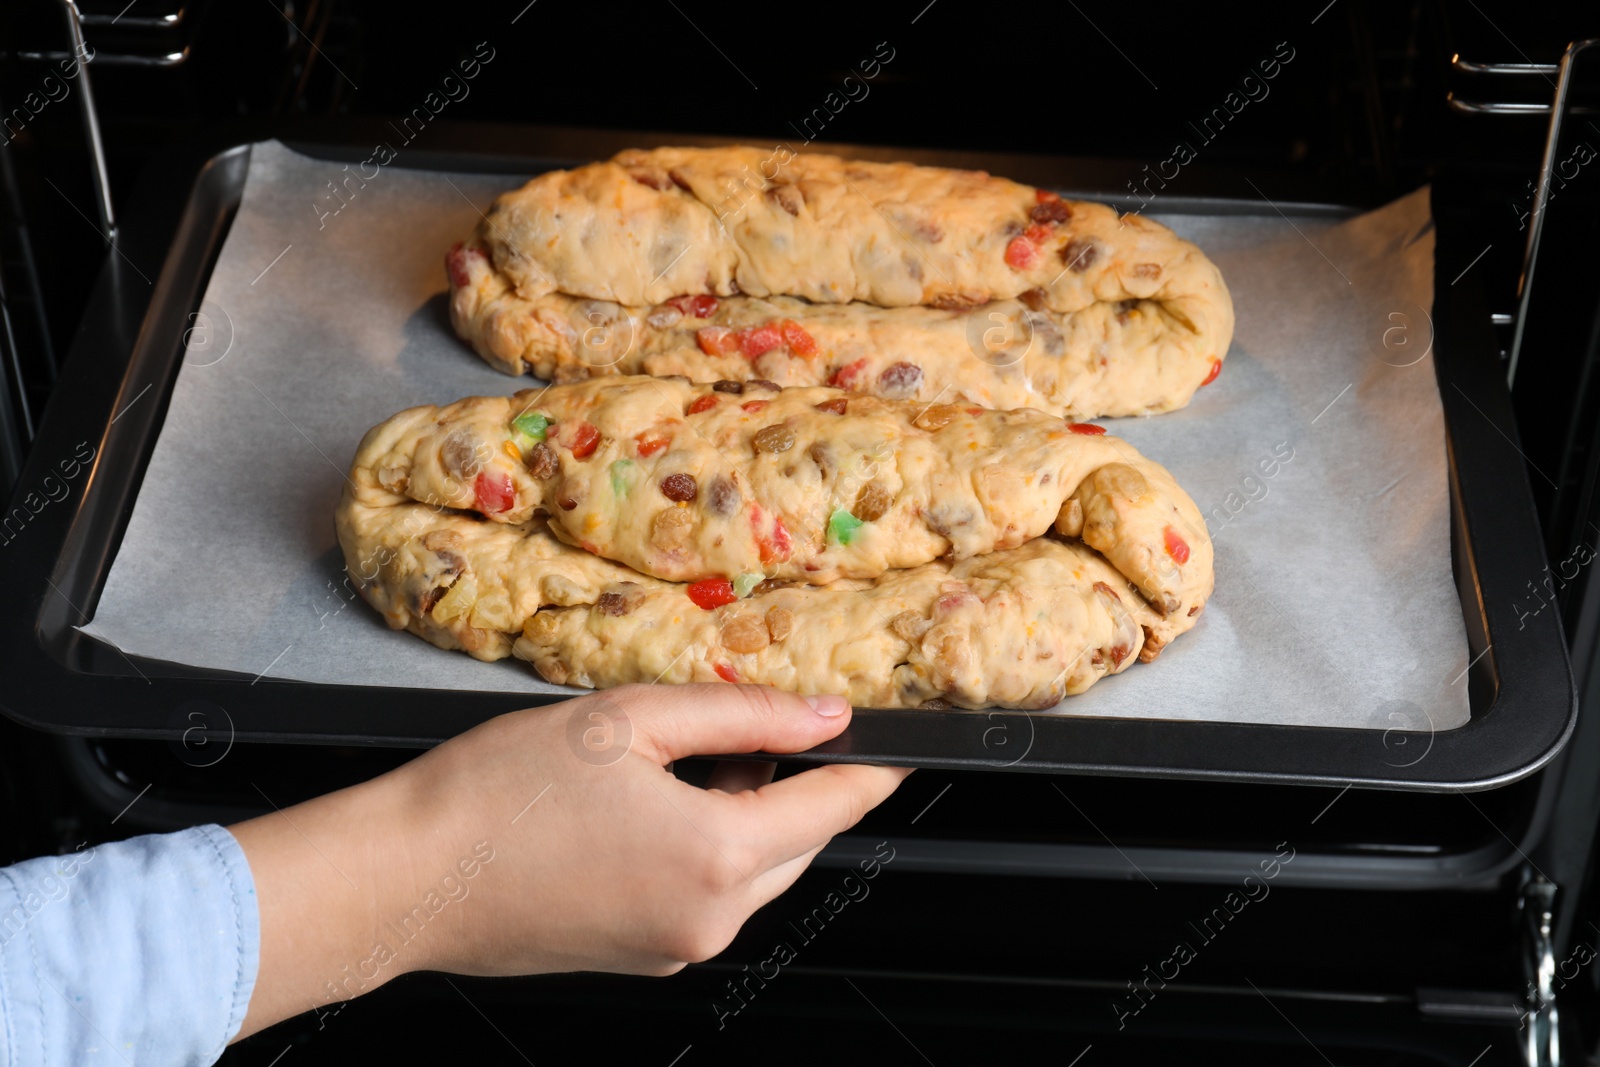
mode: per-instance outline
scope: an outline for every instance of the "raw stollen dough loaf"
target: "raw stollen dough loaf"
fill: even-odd
[[[1212,588],[1212,547],[1200,512],[1167,471],[1097,425],[1067,422],[1040,412],[883,400],[822,388],[720,390],[715,387],[644,377],[609,377],[497,397],[477,397],[400,412],[366,436],[355,466],[388,491],[423,503],[475,513],[496,525],[519,525],[544,516],[556,537],[646,574],[669,581],[782,579],[820,585],[842,578],[868,579],[949,556],[956,561],[1019,546],[1053,529],[1102,553],[1162,615],[1198,610]]]
[[[797,296],[815,303],[864,302],[878,306],[973,306],[1037,290],[1043,306],[1070,313],[1098,300],[1155,299],[1183,304],[1228,299],[1215,267],[1198,249],[1155,222],[978,172],[896,163],[860,162],[816,153],[773,155],[755,147],[626,150],[611,160],[542,175],[498,198],[477,231],[493,262],[526,299],[552,292],[648,307],[683,294]]]
[[[1164,644],[1196,623],[1194,613],[1164,616],[1152,610],[1103,558],[1081,544],[1045,536],[1022,546],[955,563],[940,561],[866,582],[844,579],[822,588],[767,581],[745,598],[707,609],[690,600],[686,586],[655,580],[561,542],[540,519],[506,525],[412,500],[379,485],[371,467],[357,461],[335,518],[340,544],[361,594],[393,628],[409,630],[435,645],[493,662],[514,653],[554,683],[601,687],[632,682],[740,681],[773,685],[804,693],[844,693],[859,707],[1045,708],[1138,661],[1153,661]]]
[[[656,583],[613,586],[603,605],[545,609],[529,618],[513,650],[551,681],[601,688],[633,682],[743,681],[808,693],[844,693],[859,707],[1047,708],[1139,660],[1155,659],[1162,643],[1193,625],[1194,617],[1164,619],[1149,608],[1104,559],[1081,544],[1041,537],[1020,547],[952,563],[942,561],[886,574],[870,583],[842,581],[827,586],[774,588],[710,611],[697,608],[679,586]]]
[[[478,246],[460,246],[449,254],[452,321],[457,332],[487,362],[501,371],[565,383],[608,374],[682,375],[696,382],[768,380],[784,386],[829,384],[890,399],[969,401],[995,409],[1030,407],[1072,419],[1158,414],[1185,406],[1198,388],[1216,378],[1232,334],[1231,305],[1222,303],[1204,330],[1155,299],[1100,301],[1066,314],[1003,299],[974,308],[878,307],[862,303],[814,304],[792,297],[680,297],[649,309],[550,293],[530,301],[518,295]]]
[[[1147,413],[1179,407],[1220,368],[1234,330],[1231,299],[1216,267],[1198,248],[1155,222],[977,172],[732,148],[631,150],[603,163],[544,174],[498,199],[472,239],[450,252],[451,316],[459,333],[493,366],[560,380],[608,372],[686,373],[696,381],[764,377],[785,384],[834,383],[895,398],[939,395],[1000,407],[1031,406],[1074,417]],[[732,298],[694,305],[694,295]]]

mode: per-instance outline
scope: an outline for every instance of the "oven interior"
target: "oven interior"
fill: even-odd
[[[525,124],[846,143],[1080,157],[1118,182],[1139,183],[1211,104],[1238,88],[1249,102],[1170,187],[1175,196],[1234,195],[1244,176],[1265,176],[1296,199],[1370,207],[1431,182],[1440,238],[1481,253],[1467,272],[1511,376],[1516,425],[1483,427],[1523,454],[1556,581],[1545,587],[1565,626],[1582,709],[1594,701],[1600,598],[1587,570],[1561,567],[1600,527],[1596,490],[1597,206],[1597,55],[1573,57],[1561,135],[1549,143],[1559,61],[1571,42],[1600,34],[1600,16],[1509,4],[1315,2],[1298,11],[1261,3],[1153,14],[1100,5],[902,3],[821,18],[711,4],[609,13],[547,1],[496,8],[341,0],[231,5],[202,0],[80,2],[111,203],[134,228],[133,206],[173,196],[170,162],[201,144],[265,137],[328,139],[408,112],[444,71],[485,44],[498,56],[425,137]],[[407,978],[338,1011],[302,1017],[234,1047],[224,1063],[377,1054],[448,1054],[478,1062],[568,1059],[814,1058],[849,1038],[864,1056],[948,1064],[1014,1050],[1134,1062],[1180,1054],[1231,1060],[1263,1053],[1282,1063],[1522,1063],[1539,1026],[1529,967],[1600,943],[1590,863],[1600,806],[1600,740],[1583,714],[1564,752],[1541,772],[1503,787],[1465,795],[1133,778],[924,771],[837,843],[720,958],[661,984],[599,975],[502,981]],[[108,252],[81,95],[22,103],[72,45],[59,2],[19,0],[0,9],[0,106],[29,108],[0,149],[1,483],[10,496],[39,422],[77,386],[61,375]],[[234,744],[225,757],[177,742],[49,736],[0,719],[6,861],[115,837],[240,817],[373,776],[410,754],[369,745]],[[1570,1061],[1593,1053],[1600,1030],[1600,978],[1584,966],[1562,975],[1556,1040]],[[1250,904],[1214,938],[1193,930],[1241,877],[1287,845],[1295,852],[1268,897]],[[895,859],[815,938],[805,919],[860,861],[887,846]],[[1146,982],[1184,937],[1201,946],[1196,965],[1171,982]],[[751,979],[781,940],[799,949],[779,978]],[[1538,251],[1528,272],[1529,229],[1541,214]],[[1553,933],[1541,941],[1535,920],[1547,909]]]

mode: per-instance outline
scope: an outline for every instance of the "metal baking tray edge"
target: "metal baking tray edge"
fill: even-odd
[[[30,512],[23,529],[0,545],[0,575],[11,609],[0,614],[0,645],[9,661],[3,711],[27,726],[58,733],[149,738],[427,747],[501,712],[558,699],[548,696],[331,685],[250,677],[130,657],[74,628],[90,616],[121,539],[181,358],[181,342],[240,198],[250,146],[238,143],[207,158],[191,184],[148,193],[103,268],[10,507]],[[1444,406],[1449,460],[1453,559],[1472,659],[1467,675],[1472,720],[1447,733],[1035,715],[1022,712],[937,712],[858,709],[849,730],[828,744],[785,759],[803,762],[861,762],[940,767],[1460,792],[1495,788],[1531,774],[1553,758],[1572,731],[1578,706],[1560,624],[1553,610],[1520,619],[1516,606],[1546,563],[1491,327],[1475,287],[1436,284],[1434,360]],[[408,149],[405,163],[414,168],[531,172],[643,143],[722,143],[713,139],[529,128],[486,138],[481,128],[442,132],[445,148]],[[1060,158],[1027,160],[1028,180],[1066,190],[1103,166]],[[97,451],[60,501],[45,499],[40,487],[85,441]],[[1246,198],[1242,181],[1240,199],[1171,200],[1169,209],[1266,214],[1275,209]],[[819,145],[851,154],[947,163],[952,154]],[[297,150],[341,161],[361,158],[354,138],[347,143],[296,143]],[[1465,260],[1441,232],[1435,278],[1451,278]],[[1296,214],[1334,216],[1349,212],[1339,205],[1293,204]],[[1120,198],[1092,179],[1087,195],[1116,204]],[[1009,156],[989,169],[1023,175]],[[984,165],[984,157],[962,154],[960,165]]]

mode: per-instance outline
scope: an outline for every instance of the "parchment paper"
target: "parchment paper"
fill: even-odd
[[[1238,330],[1220,379],[1180,413],[1108,422],[1109,429],[1172,470],[1206,515],[1217,547],[1216,592],[1197,626],[1149,665],[1139,665],[1060,705],[1065,714],[1444,731],[1468,720],[1466,638],[1450,567],[1444,434],[1431,350],[1432,226],[1426,189],[1343,224],[1284,218],[1262,202],[1262,216],[1157,216],[1217,260],[1236,299]],[[442,255],[516,177],[405,171],[403,156],[362,185],[339,165],[301,156],[274,142],[254,147],[244,199],[212,276],[130,524],[87,632],[132,654],[247,674],[362,685],[557,692],[519,660],[485,664],[389,629],[346,585],[331,519],[353,449],[364,431],[404,407],[526,387],[486,367],[449,329]]]

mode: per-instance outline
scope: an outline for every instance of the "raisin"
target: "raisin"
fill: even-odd
[[[666,305],[660,305],[651,310],[645,317],[646,324],[655,329],[666,329],[676,325],[684,318],[683,313],[676,308]]]
[[[965,310],[985,304],[988,299],[986,295],[980,293],[959,292],[955,293],[942,293],[933,299],[932,306],[942,310]]]
[[[781,641],[791,633],[793,622],[793,613],[788,609],[780,607],[773,607],[766,612],[765,619],[766,627],[772,641]]]
[[[930,622],[919,613],[911,611],[906,611],[898,614],[891,620],[890,627],[896,636],[909,643],[916,644],[931,626]]]
[[[672,507],[664,509],[658,513],[652,523],[651,540],[652,545],[661,549],[677,549],[687,544],[694,520],[693,514],[686,508]]]
[[[920,367],[913,363],[901,361],[892,364],[878,376],[878,394],[891,399],[906,399],[915,395],[923,380],[923,372]]]
[[[763,428],[754,435],[752,443],[756,452],[780,453],[792,448],[795,442],[795,436],[792,430],[782,424],[775,424]]]
[[[725,648],[734,653],[752,653],[759,652],[771,643],[767,627],[761,617],[753,613],[742,613],[728,620],[722,629],[721,642]]]
[[[790,580],[776,579],[765,579],[753,588],[752,595],[758,595],[781,589],[793,587],[796,583]]]
[[[657,170],[641,170],[634,171],[631,175],[636,182],[647,187],[660,191],[667,189],[671,186],[671,178],[666,174]]]
[[[548,478],[555,473],[559,465],[557,454],[546,444],[541,442],[536,444],[529,454],[526,463],[528,470],[535,478],[542,479]]]
[[[736,394],[743,394],[745,386],[742,382],[727,380],[719,380],[712,384],[713,390],[717,392]]]
[[[1019,294],[1018,299],[1032,311],[1041,312],[1047,310],[1046,295],[1044,288],[1034,288]]]
[[[1147,480],[1139,470],[1127,464],[1112,463],[1097,469],[1086,480],[1095,493],[1123,498],[1135,504],[1140,504],[1149,499],[1151,489]]]
[[[866,522],[876,521],[884,515],[888,509],[892,499],[888,491],[880,482],[873,481],[862,487],[857,496],[852,513],[858,518]]]
[[[941,429],[963,413],[958,405],[932,405],[915,418],[914,425],[921,429],[931,432]]]
[[[765,195],[785,211],[792,216],[798,216],[804,202],[801,194],[794,186],[786,184],[778,184],[767,188]]]
[[[610,614],[610,616],[624,616],[627,612],[627,598],[621,593],[600,593],[600,597],[595,603],[595,608],[600,609],[600,614]]]
[[[711,513],[723,517],[729,516],[739,509],[742,502],[742,496],[737,486],[726,477],[716,476],[709,487],[708,507]]]
[[[848,402],[846,398],[841,397],[819,403],[815,405],[816,409],[832,413],[838,415],[846,415]]]
[[[934,669],[947,678],[956,677],[967,662],[967,645],[961,636],[953,632],[947,632],[939,637],[932,656]]]
[[[780,391],[782,387],[776,383],[769,380],[761,379],[754,379],[744,383],[747,389],[754,388],[770,392],[775,392]]]
[[[483,468],[483,461],[478,452],[478,444],[471,431],[464,429],[456,429],[449,434],[441,446],[440,455],[441,462],[447,472],[457,478],[469,480],[475,477]]]
[[[941,711],[950,710],[953,706],[947,699],[935,697],[922,702],[917,706],[921,710],[926,710]]]
[[[923,518],[929,528],[946,539],[955,542],[957,533],[963,532],[977,521],[977,515],[971,505],[962,503],[945,503],[936,505],[925,512]]]
[[[461,547],[463,542],[462,538],[458,532],[447,530],[433,530],[421,538],[422,546],[430,551],[440,552]]]
[[[663,478],[660,483],[660,489],[664,496],[676,502],[687,502],[695,499],[698,492],[698,486],[694,477],[685,473],[674,473]]]
[[[1097,254],[1096,244],[1088,238],[1074,237],[1061,249],[1060,258],[1074,273],[1084,273],[1094,264]]]
[[[569,495],[563,495],[557,501],[560,507],[564,510],[570,511],[576,508],[578,502]]]
[[[1037,204],[1032,210],[1030,216],[1033,222],[1042,224],[1060,222],[1069,219],[1072,213],[1070,207],[1062,200],[1053,200]]]
[[[816,441],[810,447],[808,451],[810,457],[825,477],[829,476],[833,467],[834,459],[833,452],[826,442]]]

